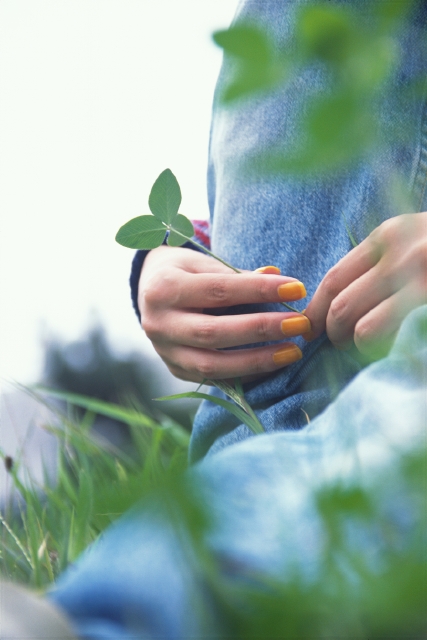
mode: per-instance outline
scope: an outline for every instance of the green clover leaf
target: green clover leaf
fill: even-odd
[[[182,214],[178,214],[174,219],[171,225],[171,230],[167,242],[168,246],[180,246],[186,242],[192,237],[194,233],[194,229],[192,224],[190,220]]]
[[[137,249],[153,249],[161,245],[165,237],[167,229],[165,225],[152,215],[143,215],[132,219],[122,226],[119,230],[115,238],[118,243],[128,248]]]
[[[180,187],[176,178],[170,169],[165,169],[159,176],[152,187],[149,198],[149,206],[151,211],[156,218],[167,225],[171,224],[174,219],[177,215],[180,204],[182,199]]]

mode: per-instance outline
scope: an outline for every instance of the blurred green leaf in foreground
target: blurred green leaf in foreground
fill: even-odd
[[[244,108],[244,103],[284,92],[303,71],[312,70],[322,81],[323,89],[313,88],[312,96],[301,107],[297,127],[301,144],[293,149],[284,149],[280,140],[261,156],[252,158],[247,168],[251,173],[267,175],[274,173],[299,175],[328,174],[343,170],[382,143],[377,111],[374,106],[379,94],[387,90],[387,82],[393,70],[398,68],[401,54],[396,36],[416,3],[414,0],[405,2],[388,2],[354,3],[350,6],[332,2],[304,3],[298,11],[292,40],[280,46],[273,32],[251,22],[238,22],[226,30],[216,32],[213,36],[215,43],[222,48],[231,66],[232,72],[220,88],[219,101],[225,107]],[[404,118],[399,135],[405,135]]]

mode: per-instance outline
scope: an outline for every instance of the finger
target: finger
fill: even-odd
[[[398,288],[398,283],[384,272],[380,261],[377,265],[352,282],[331,302],[326,321],[326,332],[332,343],[339,347],[344,347],[348,342],[352,343],[356,323],[372,309],[376,307],[384,300],[392,295]]]
[[[222,351],[198,349],[189,347],[177,347],[167,350],[157,350],[174,375],[185,380],[200,382],[206,379],[224,379],[248,376],[259,376],[274,371],[298,361],[303,356],[301,351],[294,343],[281,343],[283,344],[251,349],[231,351]]]
[[[401,324],[409,312],[426,302],[426,293],[416,282],[412,282],[383,301],[360,319],[355,326],[354,335],[354,341],[357,348],[361,353],[377,358],[385,356],[390,349]]]
[[[228,316],[216,316],[176,311],[170,314],[163,320],[162,334],[167,336],[171,343],[200,348],[219,349],[256,343],[282,340],[286,337],[293,337],[307,332],[311,329],[309,319],[300,314],[275,312]]]
[[[378,261],[380,257],[377,246],[373,244],[369,237],[351,251],[334,266],[328,272],[321,282],[307,308],[305,314],[310,319],[312,327],[312,332],[305,338],[311,340],[319,336],[326,328],[326,320],[332,301],[347,287],[354,281],[359,278],[373,267]]]
[[[157,293],[168,306],[173,306],[177,308],[210,308],[223,307],[253,303],[269,303],[298,300],[306,296],[305,286],[296,279],[277,275],[262,276],[258,273],[248,272],[237,274],[189,274],[179,271],[174,273],[168,287]]]

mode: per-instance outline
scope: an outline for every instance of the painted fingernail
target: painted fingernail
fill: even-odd
[[[257,273],[268,274],[273,274],[280,275],[281,272],[279,268],[275,266],[270,265],[262,267],[255,269],[256,274]]]
[[[306,290],[304,284],[298,281],[294,281],[286,284],[280,285],[278,288],[278,293],[280,298],[287,301],[291,301],[298,300],[307,296]]]
[[[285,365],[290,364],[299,360],[302,358],[302,353],[300,349],[296,345],[292,344],[287,344],[273,354],[273,360],[276,365]]]
[[[290,318],[284,319],[281,323],[281,330],[284,335],[288,337],[296,336],[307,333],[311,331],[311,324],[309,319],[302,315],[294,316]]]

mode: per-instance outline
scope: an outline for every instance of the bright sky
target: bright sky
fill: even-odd
[[[103,322],[118,349],[144,348],[143,334],[131,310],[127,282],[132,252],[114,243],[115,232],[129,218],[148,212],[147,201],[151,185],[163,168],[170,167],[179,179],[183,194],[182,211],[191,217],[208,217],[205,178],[210,114],[213,91],[221,59],[220,51],[210,41],[212,30],[229,26],[237,0],[1,0],[0,5],[0,327],[0,376],[26,383],[34,381],[39,373],[43,340],[50,332],[69,340],[79,337],[97,316]]]

